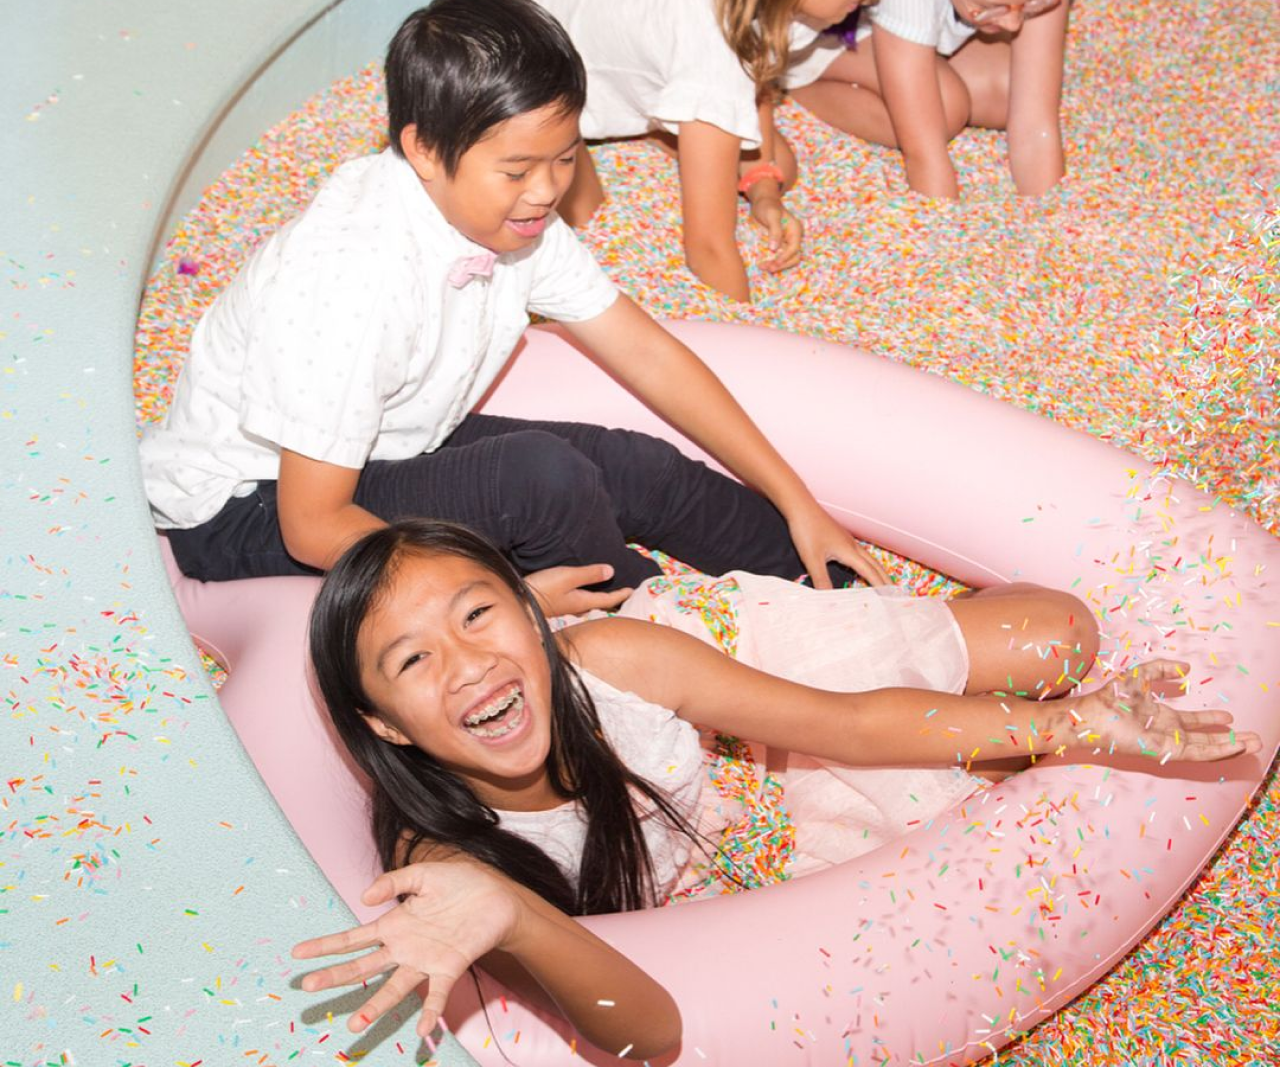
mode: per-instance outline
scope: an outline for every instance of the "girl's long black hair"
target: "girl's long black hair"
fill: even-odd
[[[405,520],[369,533],[347,551],[324,580],[310,619],[310,651],[317,684],[339,735],[373,783],[372,826],[381,863],[387,870],[404,863],[419,844],[438,844],[458,849],[494,867],[571,915],[633,910],[655,904],[652,866],[633,801],[633,792],[644,796],[670,824],[693,838],[693,832],[662,792],[626,768],[604,738],[595,705],[575,670],[565,659],[531,590],[499,551],[467,528],[439,521]],[[415,746],[394,744],[378,738],[362,718],[377,711],[361,685],[356,641],[363,622],[395,576],[399,561],[410,554],[455,556],[471,560],[499,578],[524,604],[538,628],[551,671],[551,743],[546,765],[553,788],[567,800],[580,804],[587,819],[586,841],[576,889],[551,859],[536,846],[501,828],[494,810],[480,801],[467,783]]]

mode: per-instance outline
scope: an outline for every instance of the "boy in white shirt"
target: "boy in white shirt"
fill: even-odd
[[[148,498],[184,572],[205,581],[326,570],[358,536],[397,517],[427,516],[467,523],[498,543],[532,580],[554,612],[612,605],[657,568],[625,545],[636,540],[712,573],[738,568],[793,577],[806,570],[824,588],[838,563],[878,583],[886,574],[827,514],[705,365],[610,283],[553,209],[572,181],[586,84],[581,62],[558,23],[529,0],[440,0],[408,17],[390,44],[386,66],[391,150],[340,166],[304,213],[265,242],[199,324],[166,423],[143,436],[142,455]],[[631,391],[765,495],[760,495],[646,435],[579,424],[532,422],[469,414],[520,340],[530,311],[556,319]]]

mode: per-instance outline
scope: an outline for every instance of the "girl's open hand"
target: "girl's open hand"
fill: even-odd
[[[751,202],[751,217],[766,230],[770,256],[760,263],[761,269],[771,272],[777,272],[791,268],[799,263],[802,249],[804,229],[802,220],[785,209],[780,199],[773,195],[767,195]]]
[[[1180,711],[1157,700],[1156,691],[1183,691],[1188,665],[1170,660],[1156,660],[1142,664],[1108,681],[1102,688],[1079,699],[1075,704],[1076,738],[1083,744],[1097,746],[1119,754],[1147,756],[1159,760],[1212,761],[1261,750],[1261,740],[1256,733],[1206,729],[1230,725],[1232,717],[1226,710]]]
[[[292,951],[295,958],[306,959],[376,948],[366,955],[313,972],[304,978],[301,987],[309,993],[365,981],[385,971],[391,973],[347,1023],[351,1032],[360,1033],[422,983],[423,1009],[417,1031],[423,1038],[433,1031],[455,982],[477,958],[504,944],[514,931],[520,917],[520,901],[501,876],[470,861],[416,863],[382,875],[363,893],[363,902],[374,906],[404,895],[406,900],[369,924],[297,944]]]

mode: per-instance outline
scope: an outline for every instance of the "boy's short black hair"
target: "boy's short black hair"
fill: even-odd
[[[400,137],[406,125],[416,125],[419,141],[438,157],[447,174],[454,176],[462,156],[500,122],[557,103],[566,113],[582,111],[586,97],[586,76],[582,61],[561,25],[532,0],[437,0],[407,17],[390,44],[385,62],[390,142],[394,151],[403,156]]]

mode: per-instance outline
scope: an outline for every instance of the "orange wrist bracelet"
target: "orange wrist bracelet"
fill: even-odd
[[[780,167],[772,162],[761,162],[748,170],[741,178],[737,186],[738,193],[745,195],[752,185],[765,178],[773,178],[781,185],[785,179]]]

